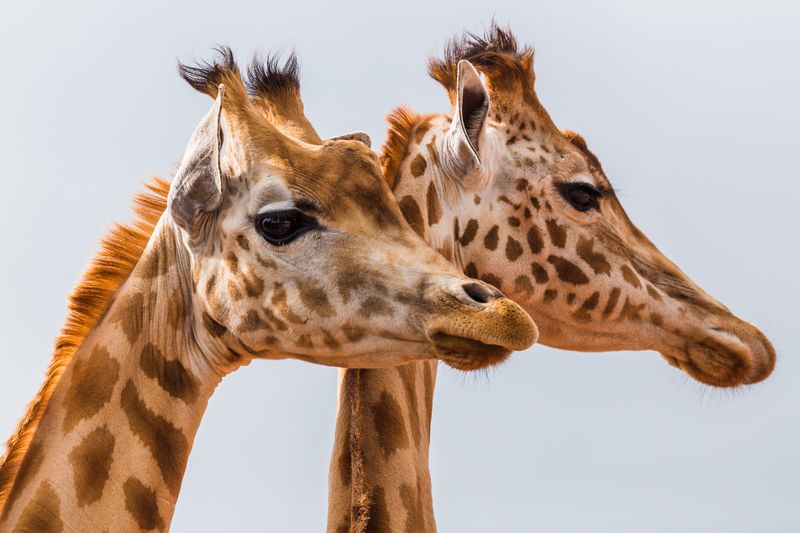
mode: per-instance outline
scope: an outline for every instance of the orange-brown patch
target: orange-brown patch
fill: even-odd
[[[163,530],[166,525],[164,520],[161,516],[158,508],[156,492],[152,489],[143,484],[140,480],[134,477],[129,477],[123,484],[123,490],[125,497],[125,507],[140,528],[145,531],[156,529]]]
[[[60,514],[60,500],[56,491],[49,482],[44,481],[39,486],[33,498],[23,510],[19,521],[13,529],[13,533],[61,533],[64,527]]]
[[[411,161],[409,169],[413,177],[419,177],[423,175],[427,167],[427,162],[421,154],[417,154],[417,156]]]
[[[77,423],[98,413],[103,406],[110,401],[114,387],[119,377],[120,364],[117,360],[112,358],[107,350],[101,346],[96,346],[88,357],[79,359],[75,361],[69,384],[64,399],[65,414],[63,424],[64,431],[70,431]]]
[[[168,360],[156,345],[149,343],[143,347],[140,357],[140,366],[147,376],[156,380],[160,387],[172,397],[180,399],[186,403],[194,402],[198,394],[198,380],[191,372],[187,370],[179,360]]]
[[[394,397],[386,391],[382,391],[379,400],[371,406],[371,409],[378,443],[385,457],[389,457],[398,450],[404,449],[408,447],[410,443],[400,405]]]
[[[428,225],[430,226],[436,224],[440,220],[442,213],[441,205],[433,181],[431,181],[428,186],[426,195],[427,205]]]
[[[142,400],[133,382],[129,380],[122,391],[121,402],[122,409],[125,413],[132,431],[142,442],[154,458],[166,485],[173,496],[177,497],[189,453],[189,444],[185,435],[168,420],[150,410]]]
[[[130,344],[136,343],[143,329],[143,321],[145,313],[144,308],[144,293],[137,290],[120,300],[115,307],[113,321],[120,324]]]
[[[98,501],[101,497],[109,476],[115,444],[115,439],[108,427],[104,425],[95,429],[83,438],[81,442],[69,453],[69,460],[73,469],[76,498],[80,508]]]
[[[411,195],[405,195],[399,202],[399,206],[405,220],[420,237],[423,237],[425,231],[424,222],[420,208],[416,200]]]
[[[297,281],[297,286],[301,300],[307,308],[311,310],[321,317],[330,317],[334,315],[334,310],[324,289],[314,280],[308,280],[304,282]]]

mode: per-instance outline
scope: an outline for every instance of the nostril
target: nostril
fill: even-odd
[[[463,285],[462,287],[464,291],[470,298],[476,302],[484,304],[495,298],[497,298],[501,296],[498,291],[493,290],[487,286],[476,282],[472,282]]]

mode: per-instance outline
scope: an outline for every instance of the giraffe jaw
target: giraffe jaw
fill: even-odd
[[[497,345],[487,344],[477,340],[447,334],[443,332],[432,334],[430,339],[433,344],[438,358],[449,366],[459,370],[469,371],[484,368],[498,364],[506,360],[513,350]]]

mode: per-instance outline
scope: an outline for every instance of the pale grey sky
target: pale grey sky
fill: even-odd
[[[1,180],[5,202],[0,219],[5,237],[0,272],[6,282],[0,314],[0,435],[8,435],[39,385],[64,314],[65,298],[110,222],[130,219],[129,198],[151,174],[169,175],[209,101],[176,77],[175,60],[205,55],[214,43],[229,43],[243,60],[255,49],[295,46],[302,64],[302,89],[309,117],[324,137],[357,129],[371,133],[375,147],[384,140],[384,116],[395,105],[408,104],[421,111],[447,111],[446,94],[425,75],[425,62],[455,30],[482,30],[494,16],[536,47],[537,92],[559,126],[582,132],[605,166],[633,220],[686,272],[740,316],[758,324],[777,346],[779,366],[767,383],[731,392],[709,390],[687,379],[653,353],[578,354],[536,346],[483,376],[441,370],[434,413],[431,463],[439,528],[443,532],[722,532],[785,533],[800,531],[800,406],[798,239],[800,84],[798,10],[796,2],[759,1],[483,2],[202,2],[15,2],[4,6],[0,24]],[[336,370],[295,362],[257,362],[225,379],[211,403],[193,449],[172,531],[322,531],[325,522],[327,469],[335,410]]]

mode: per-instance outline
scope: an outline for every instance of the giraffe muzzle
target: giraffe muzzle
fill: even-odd
[[[756,327],[735,317],[731,317],[726,323],[700,329],[687,342],[683,349],[664,355],[669,363],[681,369],[695,379],[705,384],[718,387],[732,387],[757,383],[767,378],[774,368],[776,357],[775,349],[765,335]]]
[[[462,370],[474,370],[494,365],[503,362],[512,352],[527,349],[535,343],[539,335],[538,328],[531,318],[518,304],[502,296],[496,289],[476,283],[468,283],[463,288],[466,298],[459,296],[454,303],[452,299],[445,312],[435,314],[429,322],[425,333],[434,347],[437,357],[450,366]]]

